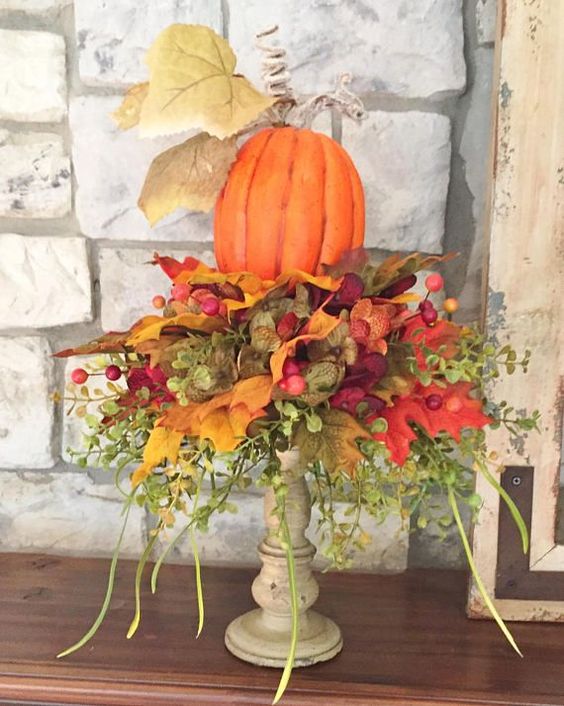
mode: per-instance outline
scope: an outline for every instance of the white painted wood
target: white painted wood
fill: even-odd
[[[531,569],[546,571],[564,571],[564,547],[555,543],[555,529],[561,447],[562,379],[564,372],[564,312],[563,308],[564,214],[564,44],[561,35],[564,24],[564,0],[500,0],[498,10],[493,144],[491,165],[490,234],[486,303],[486,330],[491,338],[501,344],[510,341],[517,350],[532,349],[533,356],[528,374],[503,375],[487,392],[497,400],[504,399],[517,409],[539,409],[542,414],[542,434],[531,433],[522,449],[502,430],[488,433],[489,447],[497,452],[502,465],[534,465],[535,471],[531,541]],[[488,591],[493,595],[497,560],[498,496],[484,480],[477,478],[477,490],[485,501],[474,535],[474,555]],[[564,620],[564,602],[497,600],[496,605],[503,618],[523,620]],[[471,589],[468,610],[472,617],[488,617],[479,593]]]

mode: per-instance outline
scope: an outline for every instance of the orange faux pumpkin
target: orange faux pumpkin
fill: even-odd
[[[346,251],[362,246],[364,238],[364,193],[358,173],[346,151],[331,138],[311,130],[292,127],[263,129],[247,141],[240,150],[217,202],[215,212],[215,253],[219,269],[223,271],[251,271],[266,279],[274,278],[282,272],[295,268],[314,274],[321,273],[321,266],[335,264]]]

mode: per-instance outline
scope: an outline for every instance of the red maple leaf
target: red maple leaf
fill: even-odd
[[[455,324],[444,319],[440,319],[433,326],[427,326],[422,320],[419,314],[406,322],[401,338],[402,341],[417,344],[421,344],[430,349],[436,351],[442,346],[447,346],[443,354],[445,358],[452,357],[456,352],[455,342],[460,338],[461,332],[460,327]]]
[[[435,352],[444,347],[440,354],[443,358],[448,359],[456,355],[458,349],[457,342],[461,335],[460,328],[455,324],[443,319],[438,320],[433,326],[427,326],[418,314],[409,320],[405,325],[400,340],[413,345],[418,367],[422,370],[426,370],[425,356],[419,347],[425,347]]]
[[[469,428],[482,428],[493,420],[483,413],[481,401],[469,396],[474,386],[470,383],[461,382],[442,388],[433,384],[427,387],[419,385],[408,395],[396,398],[392,406],[383,410],[380,416],[386,419],[388,426],[387,431],[376,433],[373,438],[384,443],[390,451],[390,459],[399,466],[404,464],[410,452],[410,443],[418,437],[410,423],[414,423],[422,427],[433,439],[441,432],[446,432],[456,440],[460,441],[462,430]],[[439,395],[442,399],[441,408],[434,410],[428,409],[425,400],[431,395]]]

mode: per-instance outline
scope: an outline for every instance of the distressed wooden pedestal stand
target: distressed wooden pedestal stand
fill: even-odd
[[[227,649],[238,658],[260,666],[284,668],[289,649],[291,632],[291,608],[288,573],[285,553],[277,536],[279,521],[272,513],[276,506],[273,490],[269,488],[265,495],[264,508],[265,520],[268,532],[258,549],[263,566],[252,585],[252,594],[259,608],[242,615],[231,622],[226,631],[225,642]],[[299,637],[296,654],[295,666],[306,666],[331,659],[342,649],[342,639],[339,627],[331,620],[310,609],[318,597],[319,586],[312,572],[312,561],[315,554],[315,548],[304,535],[310,521],[311,508],[309,491],[298,462],[299,452],[293,449],[280,455],[282,475],[288,487],[286,502],[286,515],[295,558],[299,608]]]

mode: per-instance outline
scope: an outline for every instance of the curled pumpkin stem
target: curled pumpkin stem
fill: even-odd
[[[262,61],[261,76],[265,85],[266,92],[270,95],[281,99],[294,100],[295,96],[291,84],[291,75],[289,71],[286,56],[286,50],[281,47],[277,47],[264,43],[264,38],[273,35],[278,31],[279,27],[275,25],[261,32],[256,35],[256,45],[264,54]]]
[[[346,116],[358,122],[366,118],[366,111],[361,99],[347,87],[353,79],[350,73],[344,73],[339,76],[335,91],[317,95],[305,100],[298,100],[291,84],[291,74],[288,67],[287,53],[284,48],[265,43],[264,38],[274,35],[279,29],[276,25],[256,34],[256,45],[263,54],[261,73],[266,92],[279,100],[267,111],[273,123],[286,123],[299,127],[309,128],[317,115],[326,110],[334,109]]]
[[[292,112],[292,124],[298,127],[310,127],[315,117],[325,110],[334,109],[343,115],[359,122],[366,118],[367,114],[362,99],[347,88],[352,80],[351,74],[345,72],[339,76],[335,90],[331,93],[317,95],[297,106]]]

